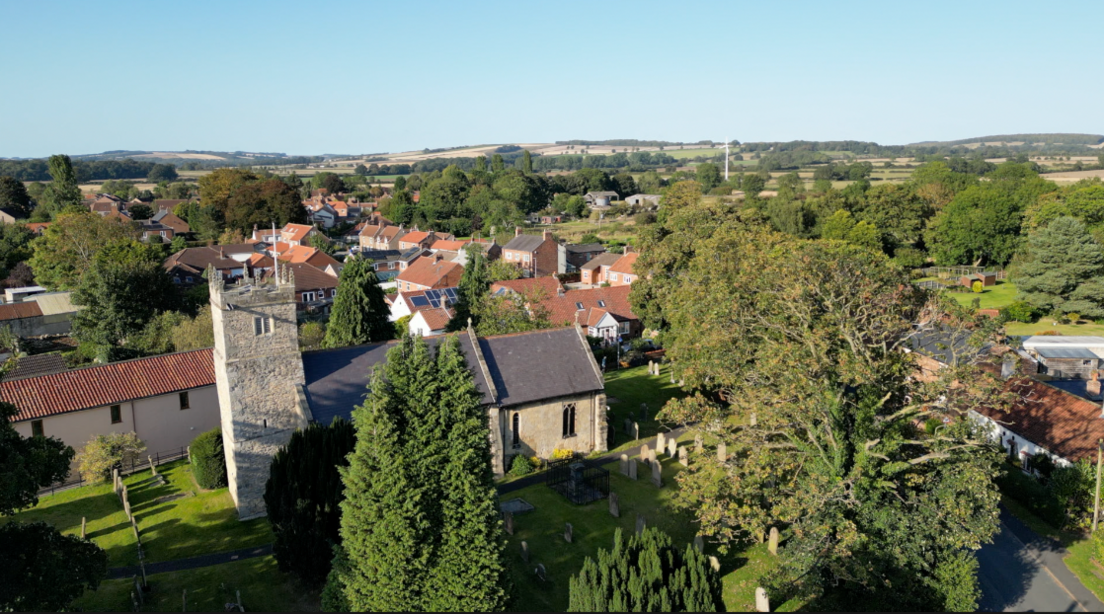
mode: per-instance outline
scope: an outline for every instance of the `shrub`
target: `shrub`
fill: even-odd
[[[1037,309],[1024,301],[1014,301],[1000,310],[1000,319],[1004,322],[1013,321],[1025,323],[1030,323],[1036,321],[1040,315]]]
[[[976,293],[982,293],[984,287],[981,281],[974,281],[971,286],[972,291]]]
[[[912,247],[900,247],[895,250],[893,258],[896,263],[905,268],[916,269],[923,266],[926,262],[925,254],[921,251]]]
[[[1045,487],[1035,479],[1025,474],[1017,468],[1007,466],[1002,468],[1002,474],[996,478],[996,483],[1004,494],[1019,502],[1040,518],[1055,527],[1061,527],[1065,522],[1065,511],[1055,496]]]
[[[1065,315],[1067,319],[1070,324],[1076,324],[1082,319],[1079,313],[1072,312]]]
[[[221,428],[217,428],[200,435],[193,440],[190,447],[190,456],[194,474],[197,484],[204,489],[213,489],[227,486],[227,473]]]
[[[521,477],[532,473],[532,467],[528,458],[522,454],[518,454],[513,457],[510,469],[510,474],[516,477]]]
[[[551,458],[551,460],[560,460],[574,458],[575,456],[575,452],[571,450],[555,448],[553,451]]]
[[[147,448],[134,432],[129,433],[113,433],[105,435],[97,435],[87,444],[78,456],[79,473],[84,480],[92,482],[98,482],[110,479],[114,468],[121,468],[127,464],[131,464],[137,461],[141,452]]]
[[[325,326],[319,322],[306,322],[299,327],[299,343],[301,351],[308,351],[318,349],[322,347],[322,342],[325,336]]]
[[[1037,471],[1045,477],[1049,478],[1055,469],[1055,465],[1053,459],[1047,454],[1040,452],[1032,456],[1029,461],[1031,468]]]

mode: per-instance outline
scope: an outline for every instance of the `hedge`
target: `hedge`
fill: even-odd
[[[228,485],[222,434],[221,428],[217,428],[199,435],[190,445],[190,456],[196,481],[201,488],[210,489],[224,487]]]

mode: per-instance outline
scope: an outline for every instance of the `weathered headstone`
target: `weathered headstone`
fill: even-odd
[[[131,519],[132,529],[136,539],[140,544],[140,536],[138,527],[136,521],[132,516]]]
[[[646,464],[648,464],[649,460],[650,447],[647,444],[643,444],[641,447],[640,457],[642,461]]]
[[[679,463],[684,467],[688,467],[688,452],[686,447],[683,446],[678,449],[678,453]]]
[[[654,363],[651,359],[648,362],[648,374],[650,375],[654,375]]]
[[[510,535],[514,535],[514,521],[512,512],[507,511],[503,513],[504,517],[504,527],[506,532]]]
[[[727,451],[726,446],[723,442],[718,444],[717,451],[717,457],[719,462],[723,463],[727,461]]]
[[[769,599],[766,591],[763,587],[758,587],[755,592],[756,606],[756,612],[770,612],[770,608]]]
[[[540,563],[538,563],[535,569],[535,573],[540,581],[547,581],[547,573],[546,569],[544,565]]]
[[[628,476],[628,470],[629,458],[627,454],[621,454],[620,456],[619,469],[622,474]]]
[[[655,449],[657,453],[661,453],[666,449],[667,445],[667,439],[665,433],[658,433],[657,436]]]
[[[128,500],[124,499],[123,504],[125,514],[129,520],[133,518]]]
[[[632,432],[632,427],[633,421],[629,418],[624,418],[624,426],[625,432],[631,436]]]
[[[667,451],[669,458],[677,458],[679,446],[677,440],[673,437],[668,440],[668,447]]]
[[[662,476],[661,465],[658,461],[652,464],[652,478],[651,478],[653,485],[658,488],[662,488]]]
[[[619,510],[619,502],[617,494],[612,491],[609,495],[609,514],[615,518],[619,518],[620,515]]]
[[[720,572],[720,564],[719,559],[715,556],[708,556],[710,565],[714,572]]]
[[[753,412],[750,416],[750,426],[757,426],[757,414]]]
[[[702,435],[700,433],[695,436],[695,454],[701,454],[704,449],[704,444]]]
[[[696,550],[700,553],[704,551],[704,542],[703,538],[701,534],[697,534],[694,538],[693,544]]]
[[[640,431],[638,422],[633,422],[630,429],[629,433],[634,441],[639,439],[639,435]]]
[[[528,545],[526,541],[521,541],[521,555],[524,562],[527,563],[529,562],[529,549]]]
[[[86,517],[82,517],[81,530],[81,539],[87,539],[86,522]]]
[[[113,480],[113,488],[115,493],[119,494],[120,483],[120,479],[119,472],[118,468],[113,468],[112,472]]]
[[[656,450],[650,450],[648,456],[648,462],[649,466],[658,465],[659,463],[657,456]]]
[[[779,533],[777,527],[771,527],[769,534],[768,549],[772,555],[777,555],[777,553],[779,542]]]
[[[565,523],[564,539],[568,544],[573,543],[573,527],[571,523]]]
[[[630,459],[628,463],[628,477],[633,480],[636,480],[638,475],[638,470],[637,463],[636,459]]]
[[[153,477],[157,477],[158,473],[152,457],[153,456],[147,456],[150,466],[151,470],[151,474]]]
[[[644,517],[638,514],[637,513],[636,520],[636,533],[638,536],[643,533],[646,527],[646,521]]]

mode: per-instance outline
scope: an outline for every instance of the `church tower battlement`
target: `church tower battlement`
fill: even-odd
[[[227,285],[212,267],[208,272],[215,345],[213,355],[230,492],[242,520],[266,514],[263,498],[271,461],[277,451],[288,442],[294,430],[307,427],[309,419],[299,403],[299,389],[305,382],[303,364],[299,348],[293,273],[285,269],[264,282],[247,276],[235,285]]]

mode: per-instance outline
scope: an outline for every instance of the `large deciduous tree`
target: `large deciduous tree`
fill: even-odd
[[[755,541],[771,527],[779,527],[785,538],[782,572],[764,579],[778,598],[794,592],[815,600],[816,609],[974,609],[978,595],[975,551],[996,533],[998,495],[993,484],[1000,457],[965,415],[970,408],[1000,406],[999,383],[963,355],[928,383],[913,379],[913,355],[903,351],[919,326],[927,334],[965,334],[961,311],[910,284],[906,275],[882,254],[840,242],[794,240],[743,222],[718,205],[704,204],[671,214],[663,228],[643,235],[632,305],[650,326],[665,326],[665,345],[676,376],[702,393],[666,406],[664,419],[674,422],[696,422],[728,445],[729,458],[723,463],[714,455],[698,456],[680,476],[680,502],[695,511],[703,532],[726,544]],[[932,417],[946,423],[930,436],[913,426]]]
[[[341,533],[344,553],[340,576],[330,581],[342,589],[352,611],[500,611],[505,605],[503,546],[493,481],[486,413],[455,336],[441,341],[435,357],[424,340],[407,337],[388,353],[385,368],[375,370],[366,402],[353,411],[358,443],[342,473],[346,498],[342,504]]]
[[[268,519],[275,536],[274,554],[281,569],[294,573],[310,584],[319,585],[329,573],[334,553],[333,546],[340,544],[340,504],[344,497],[344,489],[338,468],[348,466],[347,455],[353,450],[356,439],[355,430],[350,422],[338,418],[328,426],[312,423],[307,429],[296,431],[287,444],[277,452],[272,463],[264,497]]]
[[[569,612],[709,612],[724,611],[721,580],[704,555],[689,544],[681,548],[676,547],[668,535],[654,528],[648,528],[640,535],[632,534],[626,542],[620,529],[615,532],[613,550],[599,550],[597,561],[590,557],[585,560],[582,569],[569,582]]]
[[[289,223],[307,223],[308,219],[306,211],[296,190],[278,178],[249,182],[235,188],[227,202],[224,214],[226,225],[231,228],[240,230],[248,234],[256,226],[266,227],[274,223],[279,227]]]
[[[1063,313],[1077,313],[1094,318],[1104,317],[1104,283],[1100,280],[1104,272],[1104,249],[1089,233],[1084,224],[1072,217],[1059,217],[1028,237],[1024,261],[1018,269],[1015,281],[1023,299],[1034,307],[1047,311],[1056,310]]]
[[[371,261],[365,258],[352,257],[346,263],[341,273],[341,279],[322,346],[330,348],[345,347],[389,340],[394,337],[394,328],[389,319],[390,312]]]
[[[140,232],[134,226],[116,218],[102,217],[92,213],[81,213],[61,214],[44,232],[42,236],[33,241],[33,255],[28,263],[34,271],[39,284],[53,291],[74,289],[91,266],[94,257],[104,246],[120,240],[137,238]]]
[[[81,205],[82,199],[76,174],[68,155],[54,155],[49,158],[48,166],[52,181],[46,188],[45,197],[45,203],[50,213],[56,215],[68,207],[75,207]]]
[[[29,216],[33,209],[33,203],[23,183],[9,176],[0,176],[0,208],[11,210],[16,213],[17,217],[23,218]]]

